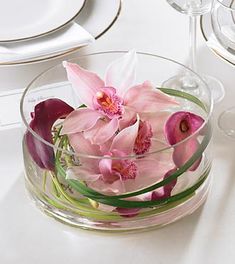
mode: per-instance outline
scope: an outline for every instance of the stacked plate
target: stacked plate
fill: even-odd
[[[207,46],[211,49],[214,53],[225,61],[234,66],[235,66],[235,51],[234,47],[230,46],[225,46],[220,43],[215,35],[213,28],[211,16],[210,14],[206,14],[202,16],[200,22],[201,30],[203,36],[206,41]]]
[[[0,65],[4,65],[28,63],[45,60],[66,54],[74,51],[83,46],[87,45],[102,35],[110,28],[117,18],[119,14],[121,6],[121,0],[49,0],[45,1],[35,0],[8,0],[1,6],[0,13]]]

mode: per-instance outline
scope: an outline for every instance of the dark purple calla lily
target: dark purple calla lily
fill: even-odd
[[[140,208],[116,208],[116,210],[120,215],[120,216],[124,217],[129,218],[136,216],[137,216],[140,210]]]
[[[170,145],[176,144],[190,136],[200,128],[204,122],[204,118],[189,112],[182,111],[174,113],[170,116],[165,125],[165,134],[168,141]],[[196,137],[194,137],[179,145],[174,148],[173,159],[176,166],[180,167],[185,164],[198,149],[199,143]],[[201,159],[200,159],[191,166],[189,170],[192,171],[196,170],[200,163]]]
[[[156,191],[153,191],[151,195],[151,200],[156,200],[160,199],[169,198],[171,195],[171,193],[177,182],[177,179],[176,179],[174,180],[173,180],[169,183],[164,186]],[[172,175],[177,169],[178,168],[175,168],[170,170],[165,174],[164,179],[165,179]]]
[[[70,113],[74,110],[73,108],[63,101],[59,99],[48,99],[36,105],[34,109],[34,113],[31,114],[32,118],[30,125],[33,131],[37,133],[40,137],[47,141],[47,142],[52,143],[52,138],[51,129],[56,120],[61,119],[59,118],[64,118]],[[31,132],[27,131],[26,135],[26,144],[28,148],[30,154],[33,159],[38,166],[43,169],[54,170],[54,153],[53,148],[48,146],[36,138]]]

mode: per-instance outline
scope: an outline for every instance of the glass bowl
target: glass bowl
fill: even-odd
[[[210,92],[207,86],[199,76],[183,65],[167,58],[151,54],[138,52],[137,83],[141,83],[146,80],[152,81],[153,86],[177,101],[178,105],[169,107],[166,112],[171,115],[177,112],[189,112],[204,119],[204,123],[188,137],[175,144],[168,145],[164,133],[153,139],[154,147],[150,152],[131,155],[122,155],[117,152],[111,156],[75,152],[66,136],[60,134],[63,119],[56,122],[53,126],[52,132],[53,144],[48,140],[42,138],[37,130],[31,128],[30,123],[34,115],[35,106],[45,100],[58,98],[75,108],[81,104],[68,81],[65,69],[62,64],[53,67],[42,73],[31,82],[23,94],[21,101],[21,115],[24,126],[23,149],[25,168],[25,179],[26,187],[31,197],[42,211],[58,220],[70,225],[83,228],[107,231],[130,231],[164,226],[194,212],[206,199],[210,185],[211,153],[211,124],[212,102]],[[117,169],[124,164],[137,167],[138,179],[144,179],[144,181],[133,180],[129,178],[125,181],[120,181],[123,187],[122,191],[110,193],[109,186],[102,186],[103,182],[99,184],[88,183],[81,178],[77,180],[66,177],[72,163],[75,169],[85,165],[88,169],[97,166],[102,162],[107,162]],[[121,57],[126,51],[109,51],[90,54],[79,57],[71,61],[103,77],[106,68],[112,61]],[[197,96],[169,87],[162,87],[163,83],[171,77],[177,75],[182,71],[195,77],[201,84]],[[42,147],[52,157],[48,169],[37,163],[30,152],[27,142],[27,137],[33,138],[38,157],[45,155],[45,151],[41,151]],[[174,164],[172,159],[176,150],[179,158],[189,151],[191,143],[197,143],[190,155],[180,164]],[[115,184],[121,184],[114,179],[109,184],[115,189]],[[165,123],[159,124],[159,130],[164,130]]]

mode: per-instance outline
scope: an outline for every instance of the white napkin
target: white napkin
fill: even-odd
[[[17,42],[13,43],[8,43],[0,45],[0,64],[3,63],[19,62],[37,58],[42,58],[51,55],[51,56],[65,52],[77,47],[83,46],[88,44],[94,41],[94,38],[86,30],[76,23],[72,22],[71,24],[64,28],[50,34],[30,40]]]
[[[211,34],[209,37],[207,43],[206,41],[207,46],[223,57],[225,59],[235,64],[235,51],[234,51],[231,49],[227,48],[227,49],[220,44],[214,35],[215,34]]]

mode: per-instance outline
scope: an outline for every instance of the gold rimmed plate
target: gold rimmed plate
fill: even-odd
[[[226,48],[222,46],[216,38],[215,34],[214,36],[211,20],[211,16],[210,14],[206,14],[202,16],[201,17],[200,22],[200,26],[203,37],[205,40],[208,47],[220,58],[232,65],[235,66],[235,50],[229,47]]]
[[[78,16],[73,20],[80,25],[92,35],[96,39],[97,39],[107,32],[112,26],[115,22],[119,16],[121,9],[122,4],[122,0],[86,0],[84,5]],[[44,54],[43,56],[31,58],[26,60],[19,61],[3,62],[5,61],[0,62],[0,65],[11,65],[26,64],[44,61],[62,56],[67,55],[76,51],[82,47],[78,46],[68,50],[56,53],[50,54]],[[17,41],[13,46],[14,45],[17,45]],[[23,42],[19,42],[18,44],[20,44]],[[46,35],[49,36],[51,35]]]
[[[42,36],[49,33],[59,29],[67,24],[73,20],[79,13],[82,9],[85,3],[85,0],[48,0],[44,1],[38,0],[23,0],[25,1],[17,0],[7,0],[1,5],[0,14],[0,42],[11,42],[20,41]]]

